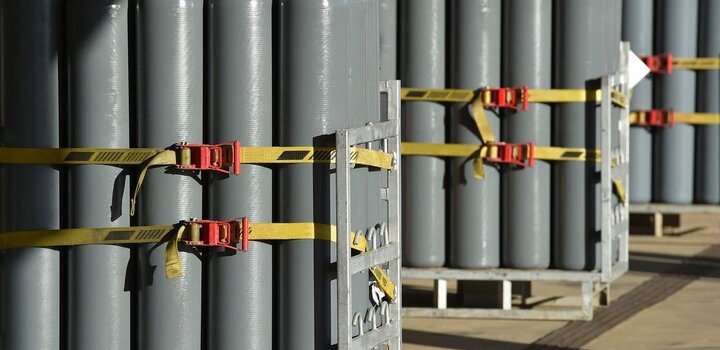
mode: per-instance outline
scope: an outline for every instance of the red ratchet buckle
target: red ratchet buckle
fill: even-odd
[[[240,141],[235,141],[216,145],[177,143],[173,148],[178,151],[181,162],[176,166],[180,169],[194,171],[199,170],[206,170],[217,171],[222,173],[238,175],[240,173],[241,157],[241,148]]]
[[[673,110],[655,109],[649,110],[642,110],[636,111],[638,116],[637,125],[641,126],[658,127],[672,127],[675,122],[675,114]]]
[[[500,142],[492,142],[490,143],[486,143],[488,150],[486,161],[495,163],[512,165],[520,167],[533,167],[535,159],[535,147],[533,143],[519,144]],[[497,156],[491,156],[490,148],[497,148]]]
[[[481,90],[481,94],[490,94],[488,99],[483,98],[483,102],[486,107],[497,108],[508,108],[517,111],[519,103],[522,103],[522,110],[528,110],[528,86],[526,85],[516,88],[484,88]]]
[[[188,246],[204,247],[220,247],[233,250],[238,250],[237,245],[241,241],[241,250],[246,252],[249,248],[249,220],[246,216],[242,218],[234,220],[226,221],[200,220],[193,219],[181,222],[189,230],[189,235],[185,235],[190,239],[180,241]]]
[[[671,54],[658,54],[654,55],[644,56],[640,59],[648,66],[651,72],[656,73],[672,74],[672,62],[673,58]]]

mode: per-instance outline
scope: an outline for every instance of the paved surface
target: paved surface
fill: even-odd
[[[687,214],[680,219],[679,226],[667,231],[677,233],[660,238],[644,235],[631,235],[631,271],[613,284],[610,308],[596,309],[595,318],[592,322],[521,321],[408,318],[404,320],[404,349],[634,349],[720,349],[720,217],[714,216]],[[426,281],[409,281],[407,300],[416,304],[431,302],[431,284]],[[576,296],[575,285],[536,285],[532,287],[534,295]],[[547,307],[571,304],[577,301],[576,297],[544,299],[540,306]],[[449,284],[449,292],[454,290],[454,284]]]

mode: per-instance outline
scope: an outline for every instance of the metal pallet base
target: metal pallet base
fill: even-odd
[[[629,207],[629,214],[648,214],[653,215],[653,232],[655,237],[663,237],[664,233],[664,222],[663,218],[665,214],[701,214],[720,215],[720,205],[692,204],[675,204],[653,203],[647,204],[631,204]]]
[[[591,320],[593,316],[593,302],[595,295],[599,295],[600,305],[606,307],[609,303],[610,283],[603,282],[601,271],[534,270],[504,269],[483,269],[479,270],[467,269],[435,268],[403,268],[402,275],[404,279],[434,280],[435,307],[403,307],[402,314],[406,317],[470,318],[481,319],[559,320]],[[581,302],[579,308],[535,309],[520,309],[511,307],[511,281],[577,282],[580,286],[581,292]],[[503,282],[502,308],[447,308],[447,280],[470,281],[499,281]],[[627,271],[628,265],[624,262],[618,262],[613,267],[612,282]]]

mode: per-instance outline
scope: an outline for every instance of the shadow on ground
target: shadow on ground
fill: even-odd
[[[720,278],[720,259],[715,257],[700,255],[690,257],[666,254],[648,253],[634,252],[630,254],[630,271],[658,274],[671,274],[699,278]]]
[[[403,343],[436,347],[438,348],[460,350],[493,349],[513,350],[538,349],[557,350],[574,349],[564,347],[531,345],[519,343],[469,337],[459,335],[443,334],[424,331],[404,329],[403,332]]]

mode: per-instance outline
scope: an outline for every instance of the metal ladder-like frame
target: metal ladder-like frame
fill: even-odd
[[[336,133],[337,211],[337,258],[338,280],[337,284],[338,342],[338,349],[361,349],[365,350],[387,346],[391,349],[401,349],[401,287],[400,272],[401,266],[400,229],[400,171],[399,167],[400,145],[400,81],[381,81],[380,86],[381,114],[384,121],[363,127],[341,130]],[[382,246],[352,257],[350,245],[351,223],[350,210],[351,196],[349,187],[351,166],[349,159],[351,147],[369,144],[374,142],[380,142],[384,151],[393,154],[396,164],[393,170],[383,171],[387,176],[386,187],[379,188],[381,199],[387,202],[387,219],[388,237]],[[396,286],[394,303],[378,305],[374,310],[380,314],[378,326],[354,336],[353,328],[352,299],[351,276],[376,266],[387,266],[387,275]],[[361,318],[358,327],[362,327],[363,322]]]
[[[630,51],[629,42],[620,42],[619,71],[601,79],[602,98],[601,109],[601,150],[602,154],[601,171],[601,188],[602,224],[601,231],[602,251],[601,282],[608,288],[608,284],[623,275],[629,269],[629,206],[627,202],[613,201],[613,180],[619,180],[624,188],[626,198],[629,199],[629,136],[630,131],[629,120],[629,105],[619,109],[619,118],[613,122],[612,113],[614,107],[611,101],[611,90],[617,90],[629,97],[628,84],[628,66]],[[618,135],[618,140],[614,140],[614,135]],[[616,262],[613,255],[618,254]]]

